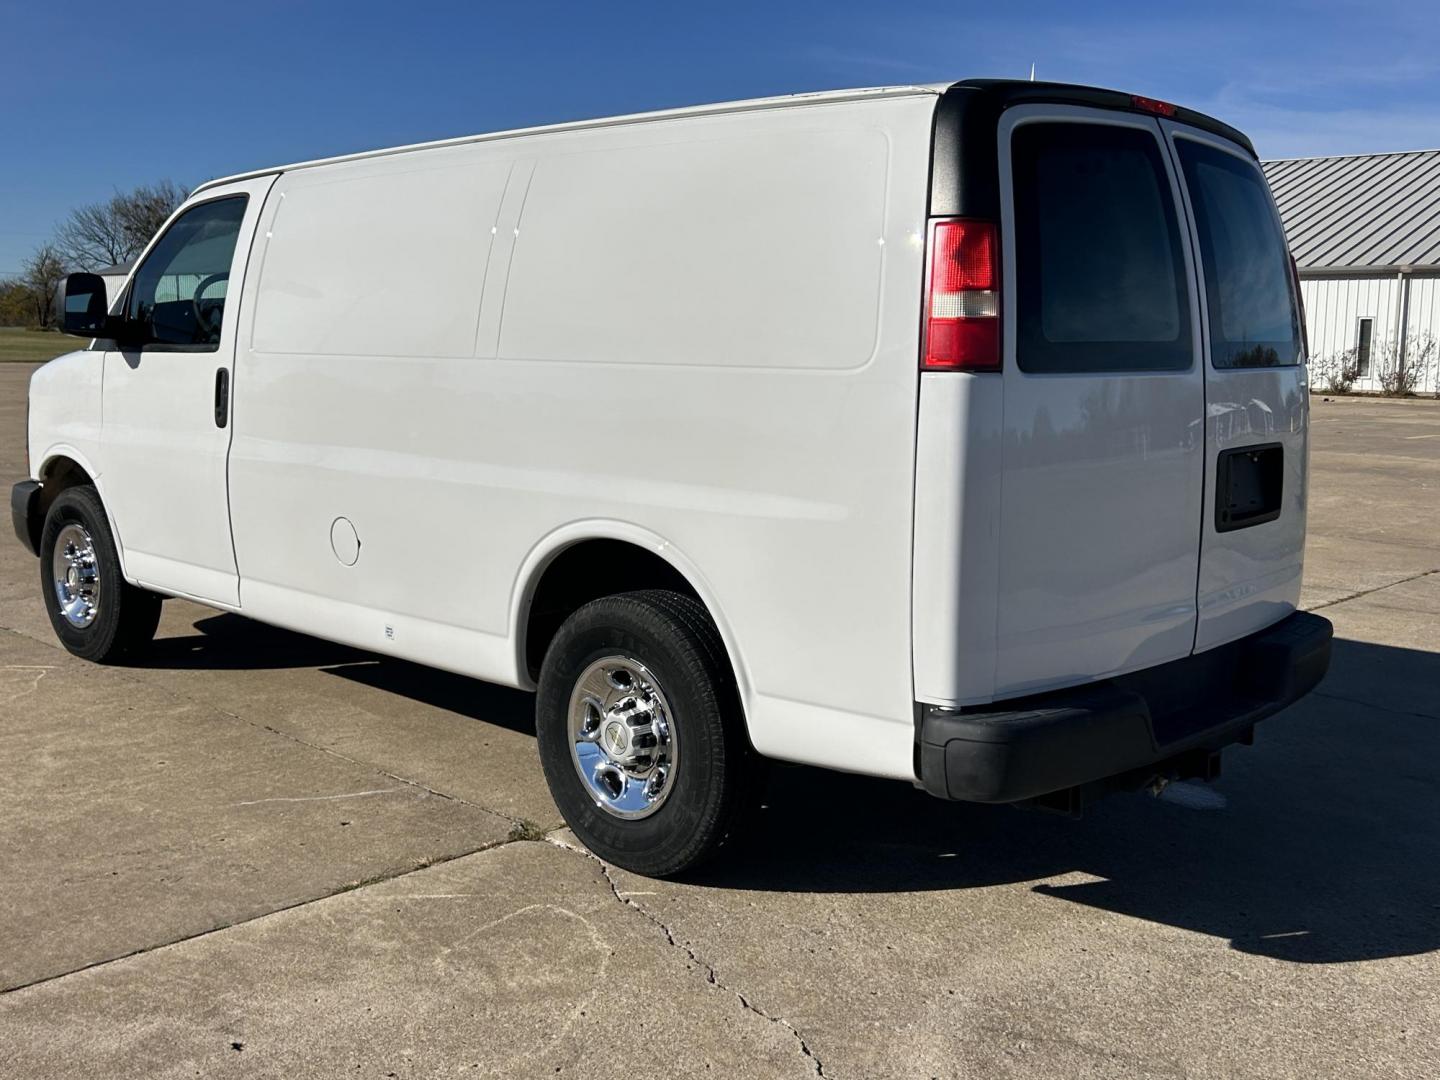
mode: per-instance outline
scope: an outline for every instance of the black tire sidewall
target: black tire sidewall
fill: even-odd
[[[717,671],[714,659],[690,627],[661,608],[646,603],[644,594],[627,594],[589,603],[568,620],[549,647],[542,670],[537,701],[537,742],[546,780],[564,818],[581,841],[599,856],[622,867],[653,876],[674,875],[697,863],[724,839],[744,754],[738,753],[727,707],[732,697],[727,671]],[[594,660],[620,654],[641,662],[655,677],[669,705],[678,748],[678,764],[671,791],[657,811],[641,819],[620,819],[598,808],[574,766],[568,731],[569,700],[577,679]]]
[[[125,583],[109,522],[98,496],[92,487],[72,487],[59,494],[48,510],[42,530],[40,548],[40,577],[43,597],[54,632],[68,651],[84,659],[101,661],[118,654],[122,641],[124,608],[129,590]],[[71,522],[84,528],[93,541],[101,588],[99,610],[90,625],[83,628],[72,626],[60,612],[52,575],[54,547],[60,531]]]

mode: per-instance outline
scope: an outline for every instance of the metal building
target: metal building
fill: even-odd
[[[1403,355],[1411,366],[1420,368],[1417,392],[1440,393],[1440,349],[1425,350],[1427,335],[1440,342],[1440,150],[1279,160],[1264,162],[1300,273],[1311,356],[1321,360],[1354,348],[1361,372],[1354,389],[1379,391],[1385,366]]]
[[[113,303],[135,263],[135,259],[132,259],[95,271],[104,281],[109,302]]]

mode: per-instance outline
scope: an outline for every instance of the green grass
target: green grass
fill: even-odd
[[[514,823],[508,837],[508,841],[537,841],[544,840],[548,833],[546,828],[538,823],[524,818],[519,818]]]
[[[85,347],[85,343],[82,339],[53,332],[46,332],[0,327],[0,362],[39,362],[48,360],[61,354]]]

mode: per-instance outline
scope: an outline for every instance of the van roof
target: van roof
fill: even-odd
[[[373,150],[258,169],[210,180],[198,186],[191,195],[224,184],[279,173],[337,163],[377,158],[416,151],[515,138],[537,134],[641,124],[685,117],[758,111],[870,99],[924,96],[951,98],[961,94],[987,100],[980,111],[1000,111],[1009,106],[1031,102],[1058,102],[1137,112],[1137,99],[1129,93],[1104,88],[1074,84],[1001,79],[968,79],[963,81],[831,90],[716,103],[504,130]],[[1254,156],[1253,146],[1241,132],[1206,114],[1181,107],[1175,109],[1175,119],[1232,139]]]
[[[263,168],[212,179],[197,186],[192,195],[217,186],[273,174],[337,163],[377,158],[422,150],[501,140],[545,133],[571,131],[640,124],[684,117],[736,113],[868,99],[942,95],[953,83],[899,85],[814,92],[724,102],[526,127],[378,149]]]

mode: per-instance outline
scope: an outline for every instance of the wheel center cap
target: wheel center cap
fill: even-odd
[[[78,584],[79,578],[78,570],[73,566],[68,568],[66,575],[67,584],[73,588]]]
[[[618,721],[612,721],[604,727],[603,737],[604,747],[612,757],[623,756],[627,748],[628,740],[624,725]]]

